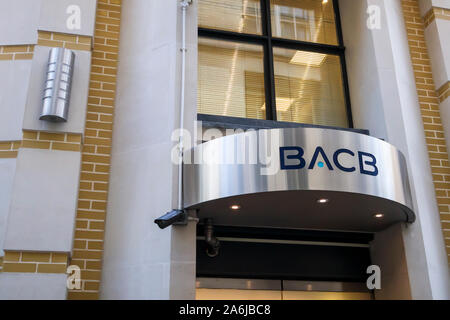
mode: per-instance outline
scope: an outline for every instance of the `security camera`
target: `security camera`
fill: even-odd
[[[164,229],[177,222],[182,222],[186,219],[186,215],[184,210],[173,210],[153,221],[162,229]]]

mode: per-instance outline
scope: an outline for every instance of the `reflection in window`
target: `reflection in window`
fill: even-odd
[[[265,99],[264,80],[263,73],[264,69],[263,62],[263,50],[262,46],[225,41],[214,40],[199,38],[198,57],[199,57],[198,66],[198,113],[247,118],[265,119],[265,111],[263,107]]]
[[[338,39],[339,16],[334,14],[339,11],[333,6],[338,2],[330,0],[246,0],[198,0],[199,16],[198,113],[224,116],[292,122],[339,127],[352,127],[347,91],[348,87],[345,70],[344,48]],[[262,17],[267,17],[270,23],[268,27],[262,25],[263,21]]]
[[[198,7],[199,27],[217,29],[242,33],[261,34],[261,9],[259,0],[199,0]]]
[[[277,117],[278,121],[296,122],[320,125],[347,127],[348,123],[342,78],[342,74],[340,60],[338,56],[280,48],[274,48],[274,61],[275,87],[277,111]]]
[[[333,0],[304,0],[300,1],[294,0],[271,0],[272,26],[272,36],[280,38],[285,38],[295,40],[334,45],[338,45],[333,4]]]

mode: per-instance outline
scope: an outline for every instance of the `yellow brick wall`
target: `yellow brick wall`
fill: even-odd
[[[52,32],[38,31],[38,45],[42,46],[53,47],[62,47],[73,50],[91,51],[92,47],[92,38],[88,36],[84,36],[72,35],[65,34]]]
[[[0,60],[31,60],[33,57],[34,49],[34,45],[17,45],[15,46],[0,46]]]
[[[27,131],[23,131],[23,140],[19,141],[0,141],[0,158],[17,158],[19,148],[24,148],[45,149],[49,150],[72,151],[81,152],[82,138],[81,134],[61,133],[54,133],[35,131]]]
[[[425,18],[429,24],[431,18],[429,13],[423,19],[420,13],[418,0],[402,0],[402,5],[408,37],[410,52],[415,75],[417,89],[426,138],[429,156],[440,215],[447,252],[450,262],[450,165],[444,132],[441,120],[439,104],[440,102],[439,96],[445,94],[436,90],[432,75],[431,63],[424,35],[425,27]]]
[[[98,3],[92,60],[90,89],[88,101],[86,127],[82,150],[82,164],[74,246],[71,264],[78,265],[81,269],[82,290],[69,290],[68,299],[98,299],[101,276],[103,249],[104,231],[108,191],[113,121],[115,98],[121,7],[121,0],[99,0]]]
[[[21,141],[0,141],[0,159],[3,158],[16,158],[18,153],[18,150],[21,144]]]
[[[53,133],[33,131],[24,131],[23,136],[23,140],[20,147],[25,148],[46,149],[50,150],[73,151],[81,151],[82,138],[80,134],[60,133]]]
[[[433,7],[425,14],[424,19],[424,26],[426,27],[432,23],[435,19],[450,20],[450,9],[434,7]]]
[[[443,85],[438,89],[439,101],[442,102],[446,100],[450,95],[450,81]]]
[[[32,252],[10,251],[6,251],[3,260],[3,272],[37,273],[66,273],[69,258],[67,253],[47,252]]]
[[[92,51],[92,38],[87,36],[70,35],[66,34],[42,31],[38,31],[38,40],[37,44],[41,46],[54,47],[62,47],[74,50]],[[0,60],[30,60],[33,58],[35,46],[34,44],[25,44],[21,45],[5,46],[0,46]]]

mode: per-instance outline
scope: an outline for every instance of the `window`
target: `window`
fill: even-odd
[[[199,9],[198,112],[204,114],[233,117],[271,120],[340,127],[352,127],[348,87],[346,75],[344,50],[340,28],[339,12],[336,0],[198,0]]]

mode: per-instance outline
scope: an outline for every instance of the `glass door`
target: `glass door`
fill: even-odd
[[[197,279],[196,299],[199,300],[372,300],[373,296],[363,283],[328,282],[308,281],[257,280],[247,279],[203,278]]]

